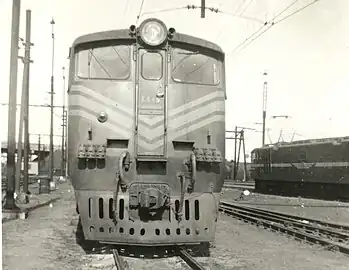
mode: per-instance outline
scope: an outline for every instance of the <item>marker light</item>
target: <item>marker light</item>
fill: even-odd
[[[107,121],[108,117],[107,113],[103,112],[101,112],[98,117],[99,118],[97,118],[99,122],[103,123]]]
[[[147,45],[152,46],[157,46],[163,43],[166,39],[167,35],[167,30],[165,24],[159,20],[155,19],[150,19],[145,21],[144,21],[140,27],[140,34],[141,38]]]

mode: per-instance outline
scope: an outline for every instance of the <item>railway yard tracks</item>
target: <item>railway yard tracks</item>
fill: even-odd
[[[185,249],[181,247],[173,247],[149,249],[144,253],[140,252],[132,247],[128,247],[123,248],[119,247],[118,248],[112,247],[103,247],[103,248],[95,250],[95,254],[108,253],[112,253],[114,261],[114,265],[117,270],[122,270],[131,269],[127,261],[126,257],[131,257],[129,258],[135,257],[144,258],[154,260],[158,258],[166,258],[177,257],[181,258],[185,265],[194,270],[200,270],[211,269],[199,262]]]
[[[337,251],[349,255],[349,225],[330,223],[325,221],[310,219],[284,213],[246,206],[239,205],[221,200],[219,209],[220,211],[233,217],[277,232],[285,233],[297,239],[311,243],[322,245],[325,249]]]
[[[192,256],[185,250],[181,248],[176,248],[172,250],[171,249],[170,255],[178,256],[191,268],[189,269],[198,270],[203,270],[207,269]],[[118,249],[113,249],[112,251],[116,269],[121,270],[123,270],[128,269],[124,262],[124,261],[117,250]]]

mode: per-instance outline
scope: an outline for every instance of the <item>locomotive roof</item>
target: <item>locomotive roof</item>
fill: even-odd
[[[87,34],[76,38],[73,44],[73,47],[83,43],[87,43],[102,40],[116,40],[114,39],[123,40],[131,40],[136,39],[130,35],[130,29],[121,29],[119,30],[114,30],[98,32]],[[220,46],[212,42],[203,39],[188,35],[175,32],[175,33],[171,41],[187,44],[191,44],[210,49],[220,53],[225,54],[224,53]]]
[[[327,138],[315,139],[301,140],[290,142],[283,142],[270,145],[263,147],[253,149],[253,151],[262,149],[266,149],[274,147],[282,148],[283,147],[292,147],[305,145],[322,144],[337,142],[344,142],[344,141],[348,142],[349,140],[349,136],[345,136],[343,137],[335,137]]]

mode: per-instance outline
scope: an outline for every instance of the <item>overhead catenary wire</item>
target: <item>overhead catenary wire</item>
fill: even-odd
[[[242,2],[238,7],[234,13],[238,13],[243,6],[246,2],[248,0],[243,0]]]
[[[250,0],[250,1],[246,6],[244,10],[238,15],[237,12],[233,15],[236,15],[241,17],[245,12],[250,5],[254,0]],[[218,35],[216,39],[214,40],[218,40],[222,37],[221,36],[228,25],[224,25],[226,26],[223,26]]]
[[[136,22],[137,24],[140,17],[144,2],[144,0],[142,0],[139,12],[137,18]]]
[[[274,23],[274,25],[280,23],[285,20],[294,15],[300,12],[310,6],[316,3],[317,2],[322,1],[320,0],[315,0],[306,5],[300,8],[286,16],[279,20]]]
[[[262,35],[274,26],[279,23],[294,15],[302,10],[303,10],[307,7],[308,7],[313,4],[321,0],[314,0],[314,1],[301,8],[290,14],[279,20],[275,22],[275,19],[285,11],[286,11],[286,9],[273,18],[273,19],[266,29],[257,36],[255,37],[248,43],[243,46],[240,51],[244,49],[249,45],[252,43]],[[298,1],[299,0],[297,0],[292,3],[292,4]],[[290,4],[289,8],[291,6]]]
[[[125,6],[123,14],[124,14],[122,22],[124,22],[126,18],[126,13],[128,8],[129,0],[125,0],[126,4],[125,2]]]
[[[273,18],[272,20],[265,22],[265,24],[256,31],[237,46],[230,52],[226,53],[228,54],[236,52],[241,46],[240,52],[244,49],[254,41],[257,40],[257,39],[271,28],[277,24],[282,22],[303,10],[308,7],[322,0],[315,0],[304,6],[298,9],[294,12],[277,21],[275,21],[275,20],[297,2],[300,0],[295,0],[282,11]],[[261,33],[260,31],[264,28],[265,28]],[[254,35],[259,34],[256,36]]]
[[[186,9],[188,9],[188,6],[180,6],[182,7],[170,8],[158,10],[156,10],[145,12],[139,15],[139,19],[140,18],[145,15],[155,14],[158,13],[167,12],[179,10]]]
[[[253,33],[247,38],[236,46],[231,53],[233,53],[237,51],[242,45],[244,49],[246,46],[244,47],[245,44],[247,42],[252,39],[253,39],[253,37],[259,33],[263,28],[267,27],[268,30],[271,26],[268,27],[269,24],[270,26],[270,22],[266,21],[263,26],[262,26]],[[271,22],[272,22],[278,17],[281,15],[297,2],[300,0],[295,0],[289,5],[285,8],[272,19]],[[257,37],[257,38],[266,31],[266,30],[262,32]]]
[[[240,14],[241,17],[247,10],[254,0],[250,0],[247,4],[243,10]]]
[[[190,5],[185,5],[187,6],[182,6],[174,8],[170,8],[158,10],[150,11],[142,13],[140,12],[138,16],[137,17],[137,21],[138,23],[138,19],[145,15],[155,14],[158,13],[174,11],[188,9],[188,10],[193,9],[200,9],[201,7],[202,6]],[[255,18],[247,16],[240,15],[233,13],[223,11],[217,8],[211,7],[205,7],[205,9],[210,11],[214,13],[218,13],[242,19],[249,20],[261,23],[265,23],[262,20]]]

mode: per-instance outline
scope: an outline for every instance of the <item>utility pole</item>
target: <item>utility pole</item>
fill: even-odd
[[[241,147],[241,138],[242,140],[241,133],[243,131],[240,131],[238,132],[240,136],[239,136],[238,140],[239,138],[239,144],[238,148],[237,159],[235,171],[234,176],[234,180],[236,180],[237,175],[240,163],[240,159]],[[236,137],[238,136],[236,133]]]
[[[68,118],[68,112],[66,108],[65,115],[65,175],[66,179],[68,176],[68,120],[67,116]]]
[[[25,96],[24,125],[24,173],[23,192],[25,195],[29,195],[28,185],[29,181],[29,177],[28,173],[29,165],[30,143],[29,134],[29,85],[30,63],[32,63],[30,56],[30,48],[33,44],[31,42],[31,10],[26,10],[26,31],[25,52],[25,56],[23,60],[25,65],[24,72],[24,77],[25,82],[22,84],[25,85]],[[28,196],[25,196],[25,203],[29,202]]]
[[[234,150],[234,156],[233,169],[234,167],[233,174],[233,178],[235,181],[236,170],[236,166],[237,150],[237,126],[235,126],[234,139],[234,145],[235,143]]]
[[[50,23],[52,26],[52,58],[51,77],[51,93],[50,91],[51,99],[51,112],[50,131],[50,158],[49,175],[50,181],[53,181],[54,160],[53,138],[53,116],[54,96],[54,26],[55,22],[53,18],[52,17],[52,21]]]
[[[38,175],[40,175],[41,167],[41,138],[39,133],[38,138]]]
[[[201,0],[201,18],[205,18],[205,11],[206,7],[205,4],[205,0]]]
[[[244,181],[248,180],[247,167],[246,158],[245,143],[244,133],[244,129],[242,129],[240,134],[242,141],[243,150],[244,164]]]
[[[65,67],[62,67],[63,75],[63,97],[62,114],[62,142],[61,163],[61,176],[63,176],[65,171],[65,133],[65,72],[64,74]]]
[[[266,146],[265,145],[265,132],[266,118],[267,100],[267,82],[265,78],[263,89],[263,122],[262,139],[262,147]],[[264,71],[263,76],[267,76],[267,72],[265,72]]]
[[[234,133],[234,137],[228,137],[225,139],[234,139],[235,143],[234,153],[233,172],[233,180],[236,180],[237,172],[238,172],[240,156],[241,148],[241,143],[243,148],[244,162],[244,169],[247,176],[247,170],[246,155],[245,150],[244,131],[245,129],[248,130],[256,131],[257,130],[253,128],[243,127],[236,126],[234,131],[227,131],[225,132]],[[237,152],[237,150],[237,140],[239,140],[239,147]],[[238,131],[238,129],[239,128],[242,130]]]
[[[19,131],[17,149],[17,161],[16,165],[15,184],[15,192],[18,199],[18,197],[20,193],[21,170],[22,170],[22,160],[23,154],[22,156],[23,140],[23,129],[24,119],[25,107],[26,89],[25,82],[26,84],[25,76],[26,64],[24,63],[23,77],[22,84],[21,103],[20,112]],[[24,62],[24,60],[22,57],[22,61]]]
[[[17,83],[18,61],[18,42],[19,36],[20,14],[20,10],[21,0],[13,0],[12,12],[11,43],[10,66],[10,72],[9,95],[8,122],[8,136],[7,171],[6,201],[3,207],[5,209],[15,211],[20,211],[19,207],[15,203],[14,195],[15,183],[15,162],[16,140],[16,112],[17,90]]]

